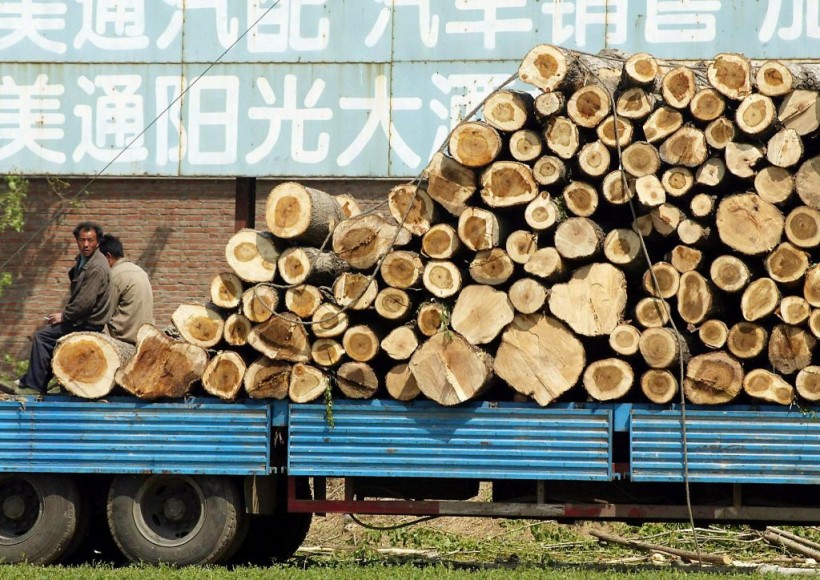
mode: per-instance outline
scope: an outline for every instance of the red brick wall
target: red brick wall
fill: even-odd
[[[3,232],[3,262],[10,260],[2,270],[12,274],[14,282],[0,297],[0,353],[23,359],[28,356],[31,335],[41,324],[44,315],[61,309],[69,291],[67,273],[77,252],[71,231],[78,222],[86,220],[98,222],[104,230],[121,238],[127,257],[144,268],[151,278],[155,296],[155,317],[160,328],[170,324],[170,316],[178,305],[187,301],[207,302],[211,277],[228,268],[224,255],[224,247],[234,230],[235,180],[199,179],[102,179],[95,181],[71,205],[62,200],[71,197],[89,181],[75,178],[70,180],[70,188],[60,196],[54,193],[44,179],[32,179],[26,206],[26,223],[23,232]],[[303,182],[332,194],[353,194],[365,209],[377,205],[396,182],[375,180]],[[256,228],[265,229],[264,213],[267,194],[277,181],[257,180]],[[54,222],[53,217],[63,207],[65,212]]]

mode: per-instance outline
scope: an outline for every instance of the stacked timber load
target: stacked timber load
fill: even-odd
[[[689,66],[659,62],[649,54],[592,56],[540,44],[521,61],[519,77],[531,90],[498,89],[486,99],[477,118],[460,123],[417,181],[389,190],[384,211],[360,213],[354,202],[291,181],[274,187],[267,199],[265,231],[242,230],[225,247],[231,271],[214,275],[210,305],[182,304],[172,318],[185,343],[212,353],[200,376],[205,391],[226,399],[243,396],[312,401],[332,391],[350,398],[386,396],[405,401],[423,396],[446,406],[484,397],[532,399],[545,406],[555,400],[640,400],[666,404],[683,394],[694,404],[720,404],[743,398],[786,404],[820,400],[820,368],[817,345],[820,334],[820,173],[818,68],[774,61],[754,64],[739,54],[719,54],[710,62]]]

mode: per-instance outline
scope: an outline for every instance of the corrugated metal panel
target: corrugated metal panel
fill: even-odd
[[[430,403],[404,404],[392,401],[350,402],[336,402],[333,407],[334,427],[327,425],[324,405],[291,405],[289,419],[289,446],[288,471],[291,475],[467,478],[488,479],[532,479],[611,480],[612,464],[610,459],[612,414],[610,410],[564,409],[542,408],[524,404],[484,403],[447,408]]]
[[[251,474],[269,473],[270,406],[266,404],[186,403],[80,402],[51,398],[44,402],[0,402],[0,472],[130,473]]]
[[[687,409],[686,419],[689,480],[693,482],[760,483],[789,483],[812,484],[820,483],[820,418],[783,408],[763,407],[753,410],[726,409],[722,410]],[[631,419],[631,478],[635,481],[664,481],[675,482],[683,480],[683,458],[680,413],[677,409],[660,411],[633,409]]]

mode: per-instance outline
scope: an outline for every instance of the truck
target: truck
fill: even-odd
[[[820,425],[815,409],[766,405],[735,405],[716,407],[622,403],[559,403],[543,408],[532,402],[473,402],[449,409],[428,401],[340,400],[332,403],[293,404],[286,401],[219,402],[209,398],[192,398],[179,402],[145,402],[123,397],[91,402],[60,395],[38,400],[22,397],[0,402],[0,557],[9,562],[27,561],[42,564],[64,561],[85,543],[109,533],[125,557],[136,562],[162,562],[180,565],[230,562],[238,554],[252,554],[256,561],[281,560],[293,555],[307,535],[313,515],[333,513],[550,519],[565,522],[587,520],[641,523],[651,521],[748,524],[818,524],[820,517],[814,486],[820,483]],[[344,498],[328,495],[328,480],[343,482]],[[475,501],[481,482],[490,482],[491,499]]]

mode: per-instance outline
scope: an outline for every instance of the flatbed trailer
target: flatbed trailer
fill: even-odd
[[[0,556],[7,561],[54,562],[64,560],[90,539],[109,532],[124,555],[131,560],[180,564],[225,562],[250,553],[258,561],[290,557],[305,538],[313,514],[338,513],[526,518],[562,520],[689,521],[688,490],[692,515],[697,522],[818,524],[820,510],[814,486],[820,483],[820,422],[814,409],[765,405],[708,407],[619,403],[562,403],[543,408],[532,403],[482,402],[444,408],[431,402],[335,400],[331,406],[273,401],[220,402],[211,398],[193,398],[180,402],[144,402],[125,397],[92,402],[57,396],[38,401],[27,397],[0,402]],[[342,480],[345,494],[327,494],[329,479]],[[476,500],[481,482],[490,482],[491,499]]]

